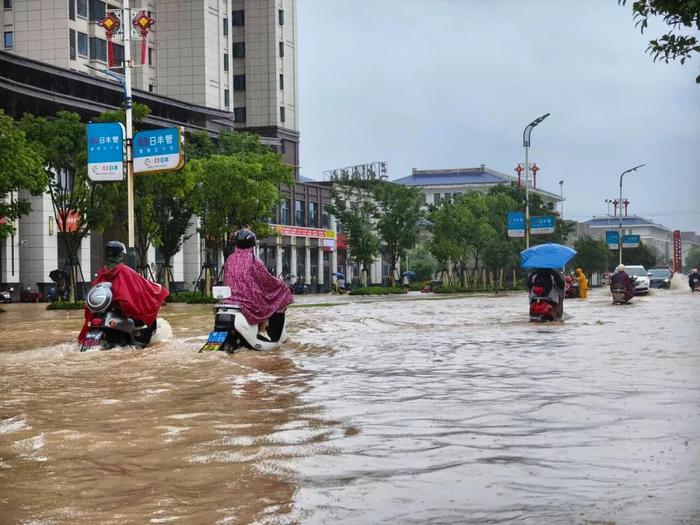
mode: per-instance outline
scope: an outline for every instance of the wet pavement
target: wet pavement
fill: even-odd
[[[277,353],[196,354],[212,322],[210,306],[168,305],[157,340],[149,349],[81,352],[69,341],[79,330],[81,312],[43,312],[40,305],[9,305],[0,318],[0,524],[147,523],[467,523],[700,524],[700,296],[680,286],[675,290],[658,290],[628,306],[612,306],[605,290],[593,290],[588,300],[566,300],[564,323],[528,324],[526,294],[438,298],[419,294],[375,299],[328,296],[303,296],[289,313],[291,342]]]

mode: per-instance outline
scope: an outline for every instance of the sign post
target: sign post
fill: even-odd
[[[640,244],[641,240],[639,235],[624,235],[622,241],[622,248],[637,248]]]
[[[184,157],[182,149],[182,132],[180,128],[166,128],[153,130],[137,132],[133,140],[133,155],[134,173],[145,173],[152,172],[173,171],[181,169],[184,164]]]
[[[551,216],[532,216],[530,219],[530,232],[532,235],[543,234],[551,234],[555,232],[555,217]]]
[[[507,236],[515,238],[520,238],[525,237],[525,214],[522,212],[507,212]]]
[[[610,250],[618,250],[619,238],[619,232],[614,230],[607,230],[606,233],[606,242]]]
[[[117,121],[111,123],[88,123],[86,131],[87,149],[87,170],[89,179],[95,182],[103,182],[124,181],[124,145],[125,127]]]

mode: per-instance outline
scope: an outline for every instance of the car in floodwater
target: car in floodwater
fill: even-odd
[[[648,271],[649,283],[649,288],[662,288],[669,289],[672,276],[670,271],[665,268],[654,268]]]
[[[649,287],[650,279],[645,268],[640,265],[625,265],[625,270],[632,280],[634,285],[635,295],[645,295],[649,293]]]

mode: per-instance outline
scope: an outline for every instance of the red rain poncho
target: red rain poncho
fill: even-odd
[[[125,316],[141,321],[150,326],[156,319],[159,309],[169,294],[167,290],[160,285],[147,280],[141,275],[125,265],[120,263],[112,268],[103,267],[93,281],[92,285],[102,282],[112,282],[113,304],[117,305]],[[92,312],[85,306],[85,319],[83,327],[77,340],[82,344],[88,328],[87,324],[93,317]]]
[[[237,248],[227,259],[224,265],[224,284],[230,287],[232,296],[224,302],[231,304],[237,304],[249,324],[253,325],[258,324],[269,318],[275,313],[283,310],[293,302],[292,294],[284,282],[270,274],[261,260],[254,256],[252,248]]]

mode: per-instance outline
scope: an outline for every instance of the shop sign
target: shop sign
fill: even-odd
[[[57,220],[58,230],[60,232],[65,232],[69,233],[78,231],[81,217],[79,212],[71,210],[66,213],[65,210],[60,210],[58,214]]]
[[[278,225],[272,225],[273,230],[277,232],[277,235],[315,238],[324,239],[335,239],[335,232],[332,230],[328,230],[294,226]]]
[[[609,249],[614,250],[618,249],[619,237],[619,231],[612,231],[608,230],[610,231],[606,231],[606,242],[608,245]]]
[[[88,123],[86,129],[87,151],[87,167],[88,177],[95,182],[105,182],[122,181],[124,177],[124,140],[125,130],[123,125],[117,121],[108,123]]]
[[[525,221],[523,212],[507,212],[507,233],[509,237],[525,237],[525,232],[524,225]]]
[[[340,250],[345,250],[346,248],[347,237],[345,233],[339,233],[337,237],[337,249]]]
[[[551,216],[534,216],[530,218],[530,233],[534,235],[541,234],[550,234],[554,233],[555,229],[555,217]]]
[[[182,136],[180,128],[166,128],[154,130],[137,132],[133,139],[133,160],[135,173],[143,173],[169,171],[176,171],[184,167],[184,157],[181,146]]]

